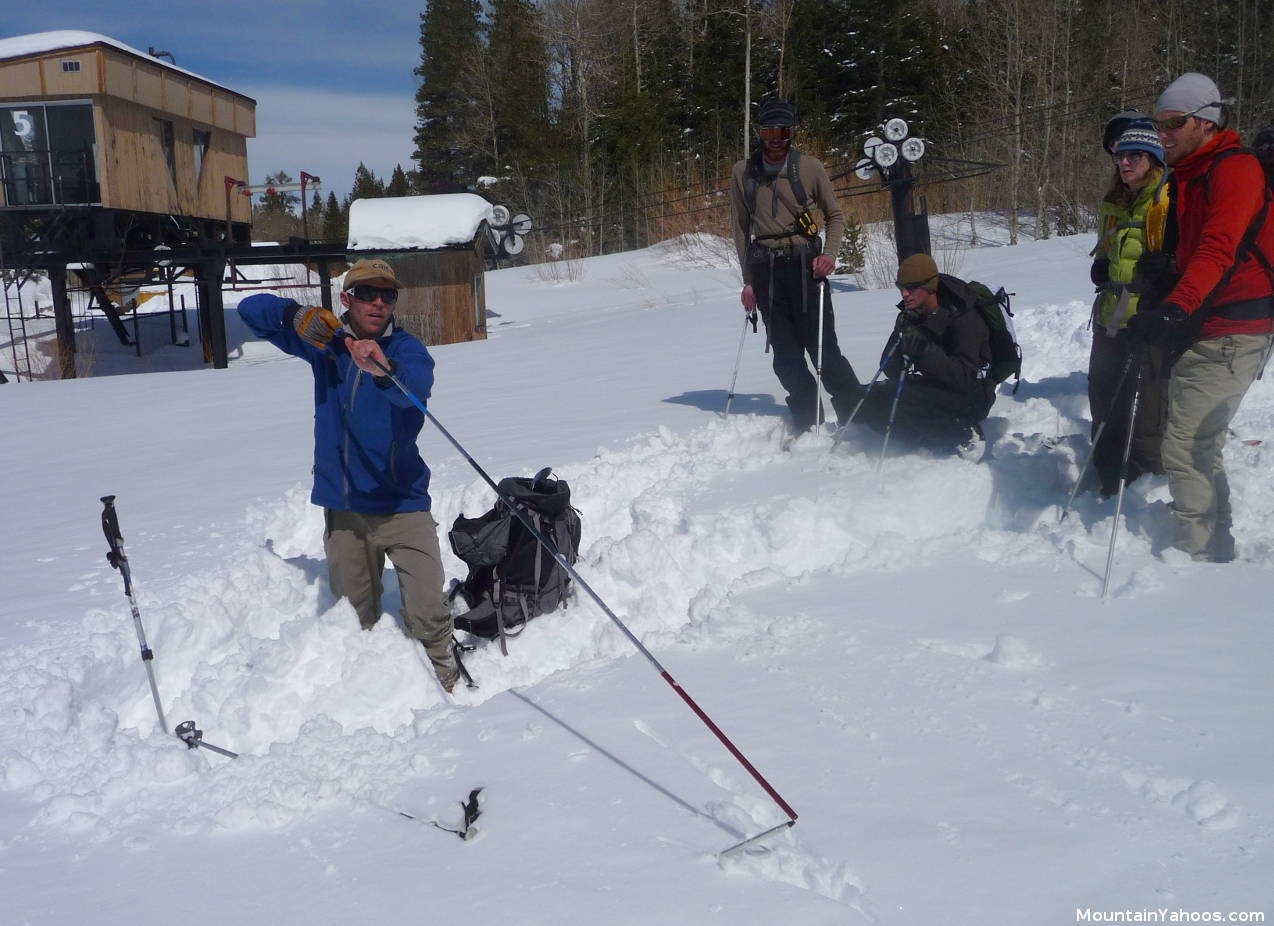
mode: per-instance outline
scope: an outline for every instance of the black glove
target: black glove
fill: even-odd
[[[1158,287],[1160,292],[1167,292],[1170,287],[1160,288],[1173,281],[1176,274],[1174,256],[1170,253],[1162,251],[1146,251],[1137,260],[1134,270],[1134,289],[1139,292],[1145,292]]]
[[[1090,278],[1094,286],[1100,290],[1104,285],[1110,281],[1109,268],[1109,259],[1105,258],[1099,258],[1094,260],[1090,268]]]
[[[903,354],[913,361],[919,360],[926,352],[932,343],[926,331],[918,326],[912,326],[901,332],[899,336],[900,348]]]
[[[1133,345],[1166,345],[1173,340],[1188,317],[1187,313],[1175,303],[1166,302],[1153,309],[1139,310],[1129,321],[1127,326]]]

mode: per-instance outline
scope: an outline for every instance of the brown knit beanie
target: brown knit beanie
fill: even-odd
[[[900,263],[896,280],[898,286],[919,286],[928,292],[933,293],[937,292],[939,272],[936,263],[930,255],[922,253],[918,253],[910,256]]]

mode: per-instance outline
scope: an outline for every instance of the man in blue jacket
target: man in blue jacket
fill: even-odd
[[[453,625],[446,596],[436,524],[430,512],[429,469],[419,455],[416,442],[425,417],[377,364],[389,369],[418,399],[427,400],[433,384],[433,360],[420,340],[392,323],[400,285],[390,265],[383,260],[359,260],[346,272],[340,301],[346,312],[339,318],[325,309],[304,307],[291,300],[263,293],[246,298],[239,305],[240,315],[254,333],[311,365],[315,389],[315,440],[313,502],[325,510],[324,544],[333,594],[350,599],[365,630],[380,620],[384,560],[387,555],[397,573],[403,601],[403,619],[407,634],[423,643],[442,686],[450,693],[460,672],[452,649]]]

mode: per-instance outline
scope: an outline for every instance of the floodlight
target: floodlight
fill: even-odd
[[[876,147],[883,144],[883,140],[878,137],[873,135],[866,140],[863,147],[864,153],[868,158],[873,158]]]
[[[511,213],[507,206],[501,205],[493,205],[491,209],[492,224],[496,226],[505,226],[510,222]]]
[[[891,142],[898,142],[907,137],[908,131],[908,126],[904,119],[898,118],[892,118],[885,123],[883,130],[886,139]]]
[[[874,163],[868,160],[860,161],[855,171],[856,176],[860,179],[866,181],[871,180],[876,172]]]
[[[882,168],[888,168],[897,162],[899,155],[898,147],[893,144],[887,143],[882,143],[876,147],[874,154],[874,161]]]
[[[909,162],[913,162],[917,161],[924,155],[926,148],[924,141],[916,136],[907,140],[901,144],[901,155],[903,159]]]

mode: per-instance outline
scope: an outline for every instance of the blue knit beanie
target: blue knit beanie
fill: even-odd
[[[1119,137],[1114,147],[1114,154],[1133,151],[1139,151],[1147,153],[1157,160],[1161,166],[1164,162],[1164,152],[1157,132],[1149,119],[1142,118],[1132,122]]]
[[[768,99],[759,104],[757,124],[763,126],[794,126],[796,119],[795,110],[791,103],[780,99]]]

